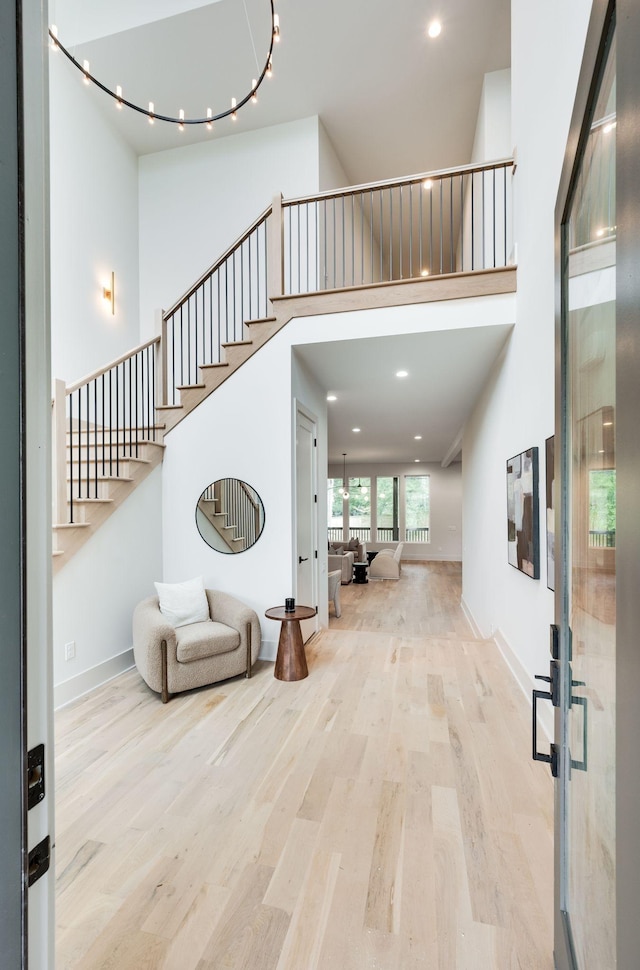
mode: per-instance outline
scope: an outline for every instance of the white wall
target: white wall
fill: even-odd
[[[349,463],[347,469],[348,478],[366,477],[371,479],[373,490],[372,526],[375,530],[375,478],[383,476],[394,476],[400,479],[400,500],[402,504],[404,476],[429,474],[430,500],[430,543],[405,543],[401,560],[432,561],[460,561],[462,557],[462,484],[461,463],[453,463],[444,469],[440,463],[399,464],[395,463]],[[387,546],[395,547],[395,543],[372,540],[366,542],[367,550],[378,550]],[[342,478],[342,465],[329,465],[328,477]],[[400,514],[400,530],[404,521],[401,507]]]
[[[484,76],[473,148],[471,158],[471,162],[480,162],[509,157],[513,147],[511,139],[511,69],[505,69],[489,73]]]
[[[207,585],[236,595],[253,607],[261,618],[263,635],[263,656],[275,656],[278,632],[277,624],[264,618],[264,610],[280,603],[294,586],[292,517],[293,503],[293,393],[322,419],[319,429],[319,468],[326,467],[326,409],[321,398],[326,389],[312,388],[309,381],[304,382],[300,371],[293,375],[291,349],[297,345],[389,334],[435,331],[442,329],[510,323],[513,319],[514,300],[511,294],[477,300],[458,300],[432,304],[324,315],[291,321],[168,435],[163,470],[163,503],[164,579],[170,583],[202,574]],[[262,497],[265,508],[265,528],[258,543],[242,555],[222,557],[204,543],[195,526],[194,509],[203,487],[220,477],[238,477],[248,482]],[[319,540],[319,576],[326,575],[326,542]],[[326,527],[324,516],[319,524],[319,538]]]
[[[337,154],[324,125],[320,121],[319,126],[319,183],[318,190],[322,192],[334,189],[346,187],[354,183],[349,178]]]
[[[318,163],[318,118],[311,118],[141,157],[139,161],[140,187],[139,233],[140,243],[140,309],[141,331],[145,337],[153,335],[154,310],[158,308],[168,309],[254,221],[279,192],[289,198],[317,192],[319,183]]]
[[[55,699],[57,707],[132,665],[131,623],[133,608],[141,599],[154,594],[153,582],[162,578],[161,494],[162,480],[161,469],[157,468],[149,475],[85,545],[60,570],[53,580],[53,644]],[[64,660],[64,644],[75,640],[76,658],[70,661]]]
[[[138,235],[138,179],[137,158],[88,97],[78,72],[59,51],[50,55],[51,300],[52,350],[52,375],[71,383],[121,355],[139,342]],[[103,285],[111,280],[111,271],[115,271],[116,312],[114,317],[102,294]]]
[[[327,412],[326,391],[309,371],[302,360],[298,359],[293,347],[291,366],[291,390],[294,407],[300,402],[317,420],[317,446],[316,463],[317,473],[316,492],[318,496],[317,515],[318,550],[322,545],[321,538],[327,535],[327,504],[322,500],[327,474]],[[328,626],[328,601],[326,596],[320,595],[317,602],[320,626]],[[318,567],[318,591],[326,590],[327,562],[326,557],[319,556]],[[295,476],[292,481],[292,494],[295,494]],[[294,557],[296,551],[294,543],[292,550]],[[291,420],[295,424],[295,411]]]
[[[496,631],[522,682],[548,668],[548,628],[553,619],[553,595],[546,587],[544,489],[540,490],[540,531],[541,579],[536,582],[507,563],[506,459],[532,446],[539,447],[541,483],[544,479],[544,441],[554,430],[554,206],[590,9],[589,0],[572,0],[561,7],[549,0],[533,5],[523,0],[512,3],[512,99],[513,139],[517,146],[518,168],[514,181],[518,262],[517,324],[465,430],[463,445],[463,599],[482,635]]]

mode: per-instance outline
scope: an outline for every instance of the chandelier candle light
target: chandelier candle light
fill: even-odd
[[[114,91],[94,77],[89,71],[89,63],[86,59],[81,64],[59,40],[57,26],[51,25],[49,33],[52,50],[61,50],[76,68],[82,73],[84,82],[88,84],[92,82],[101,90],[114,99],[119,110],[125,106],[147,117],[151,125],[157,120],[177,125],[182,132],[185,125],[205,125],[208,130],[212,130],[213,122],[229,117],[236,121],[238,111],[249,102],[257,103],[257,91],[264,79],[272,77],[272,55],[274,43],[280,42],[280,26],[279,17],[274,10],[274,0],[269,0],[271,11],[271,36],[269,48],[263,68],[258,78],[252,79],[250,91],[242,99],[233,98],[230,108],[215,114],[211,108],[207,108],[205,117],[188,118],[184,117],[184,110],[180,109],[178,117],[156,113],[153,102],[149,102],[149,108],[146,109],[124,98],[121,85],[117,85]]]

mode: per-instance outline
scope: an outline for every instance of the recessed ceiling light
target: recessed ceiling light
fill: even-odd
[[[598,452],[598,454],[603,454],[605,453],[604,449],[600,449]]]
[[[408,376],[408,372],[405,370],[399,370],[396,374],[395,376],[399,378],[403,378]]]
[[[420,435],[416,435],[415,437],[414,435],[414,440],[422,440],[422,436]]]
[[[419,463],[420,461],[420,459],[414,459],[414,460],[415,463]]]
[[[359,433],[361,430],[360,428],[356,427],[351,430],[355,433]]]
[[[442,26],[439,20],[434,20],[429,24],[427,33],[430,38],[435,38],[439,36],[442,30]]]
[[[604,422],[603,423],[603,427],[613,426],[613,421],[606,421]]]
[[[326,400],[329,401],[336,401],[337,399],[338,398],[334,395],[332,394],[328,394]]]

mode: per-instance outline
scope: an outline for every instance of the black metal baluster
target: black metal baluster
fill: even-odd
[[[496,268],[496,208],[495,185],[495,174],[496,176],[495,168],[492,169],[492,205],[493,211],[492,215],[493,231],[493,267]]]
[[[440,251],[439,256],[440,276],[443,272],[443,183],[442,179],[439,179],[439,218],[440,228],[439,237]]]
[[[341,205],[342,213],[341,217],[342,221],[342,288],[346,286],[345,268],[346,262],[346,247],[345,224],[345,198],[342,194],[341,201]]]
[[[409,277],[413,278],[414,275],[413,270],[413,199],[412,194],[413,186],[410,182],[409,189],[409,230],[410,228],[409,237]]]
[[[419,194],[419,266],[420,274],[422,275],[424,269],[423,260],[423,202],[424,188],[422,183],[420,183]]]
[[[487,269],[485,247],[486,228],[485,207],[485,173],[483,170],[481,174],[482,183],[481,206],[481,216],[482,238],[482,269]]]
[[[115,413],[116,424],[116,477],[120,477],[119,462],[120,453],[119,444],[119,409],[120,405],[119,384],[119,367],[115,367],[115,404],[116,414]]]
[[[453,222],[453,177],[449,177],[450,193],[450,272],[453,272],[454,268],[454,255],[453,251],[454,247]]]
[[[73,425],[73,392],[69,396],[69,440],[70,444],[69,479],[69,522],[73,523],[74,519],[73,514],[74,488],[74,448]]]
[[[464,174],[462,173],[460,177],[460,218],[461,222],[460,229],[460,249],[461,253],[460,262],[460,271],[464,272]]]
[[[399,279],[403,280],[403,188],[400,184],[399,191],[399,206],[400,210],[399,223]]]
[[[389,281],[392,281],[394,277],[393,274],[393,189],[389,188],[390,208],[390,270]]]
[[[471,172],[471,269],[473,272],[475,264],[475,256],[474,249],[475,245],[474,238],[475,209],[474,194],[474,172]]]
[[[504,216],[504,261],[503,265],[507,267],[507,190],[506,186],[507,174],[507,168],[503,166],[503,194]]]

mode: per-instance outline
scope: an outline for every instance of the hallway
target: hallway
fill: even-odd
[[[241,679],[173,698],[165,707],[132,670],[57,713],[57,970],[79,968],[232,970],[551,970],[553,883],[552,813],[553,791],[549,773],[530,761],[530,710],[493,643],[474,640],[460,608],[460,564],[418,563],[403,566],[401,581],[342,587],[342,617],[307,645],[310,678],[297,684],[274,681],[272,664],[259,661],[251,681]]]

